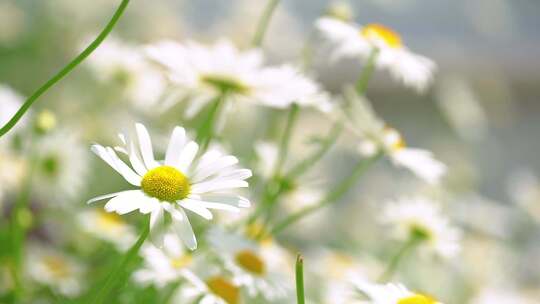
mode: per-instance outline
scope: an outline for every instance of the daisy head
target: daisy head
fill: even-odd
[[[425,294],[413,292],[407,289],[404,285],[400,284],[389,283],[384,285],[378,284],[374,284],[363,281],[357,281],[355,284],[357,288],[369,298],[369,303],[378,304],[443,304],[431,296]]]
[[[189,284],[182,286],[174,296],[174,303],[191,303],[214,304],[237,304],[242,303],[241,287],[233,282],[233,280],[227,275],[217,271],[214,269],[206,269],[203,271],[198,271],[196,276],[193,272],[185,276],[185,277]]]
[[[184,91],[185,98],[190,99],[191,103],[187,110],[186,115],[191,116],[198,112],[203,106],[212,100],[223,95],[240,103],[254,102],[266,106],[277,108],[285,108],[294,103],[304,106],[314,106],[325,111],[328,107],[328,96],[320,89],[318,84],[302,73],[295,67],[288,65],[270,67],[265,65],[262,52],[257,49],[242,51],[229,41],[221,40],[213,45],[207,46],[192,41],[182,44],[171,41],[160,42],[147,48],[147,54],[149,58],[163,66],[174,87]],[[179,97],[174,100],[183,100]]]
[[[448,258],[452,257],[459,253],[461,233],[458,229],[452,226],[447,218],[443,216],[436,202],[423,198],[404,198],[395,202],[389,203],[385,208],[381,220],[382,223],[394,226],[394,236],[404,241],[414,239],[420,242],[440,256]]]
[[[137,210],[144,214],[150,214],[150,224],[152,228],[166,211],[173,217],[173,226],[188,248],[194,250],[197,246],[196,239],[185,211],[188,210],[210,221],[214,217],[208,209],[215,209],[236,212],[241,208],[249,207],[250,203],[247,199],[235,193],[236,189],[249,186],[245,180],[251,176],[251,170],[237,168],[238,158],[213,150],[206,152],[199,158],[196,157],[199,149],[198,144],[188,138],[184,129],[177,126],[173,131],[163,161],[155,160],[151,138],[146,128],[141,124],[136,124],[136,141],[132,141],[126,135],[120,134],[122,145],[116,148],[93,145],[91,150],[122,176],[129,183],[138,189],[124,191],[105,195],[94,198],[89,203],[106,199],[110,199],[105,206],[106,211],[124,214]],[[127,158],[126,163],[118,156],[117,152]]]
[[[436,66],[434,62],[428,58],[411,52],[404,44],[400,35],[389,27],[379,24],[370,24],[363,26],[339,20],[335,18],[324,17],[316,21],[316,27],[333,47],[331,57],[335,60],[344,57],[357,57],[365,61],[371,56],[374,51],[378,51],[375,63],[377,68],[389,71],[392,76],[407,86],[422,92],[431,84]]]
[[[207,238],[214,249],[224,261],[226,267],[233,275],[233,281],[237,284],[246,288],[251,298],[261,294],[266,300],[271,301],[284,298],[288,295],[290,283],[287,274],[284,270],[289,269],[293,269],[290,258],[285,250],[269,239],[265,239],[261,244],[237,234],[229,233],[217,228],[213,228],[208,233]]]

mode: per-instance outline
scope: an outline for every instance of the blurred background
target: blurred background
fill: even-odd
[[[290,233],[284,239],[307,251],[318,246],[344,248],[349,252],[362,252],[362,248],[375,248],[370,254],[388,257],[391,245],[378,245],[380,229],[369,219],[376,216],[380,203],[402,194],[429,193],[445,201],[454,220],[469,233],[463,242],[464,254],[449,266],[429,260],[420,268],[415,262],[404,265],[403,276],[412,287],[421,286],[451,303],[465,303],[487,289],[528,295],[540,303],[540,162],[539,158],[540,140],[540,33],[540,0],[478,0],[440,1],[402,0],[327,1],[323,0],[282,0],[271,23],[263,47],[271,62],[299,61],[306,46],[314,49],[312,72],[330,92],[339,93],[344,82],[353,82],[362,66],[353,60],[330,64],[325,55],[317,51],[318,40],[314,32],[313,22],[333,5],[349,4],[352,19],[359,24],[382,23],[397,31],[410,49],[433,59],[438,66],[434,84],[424,96],[403,88],[383,73],[377,73],[366,93],[381,117],[401,131],[411,146],[428,148],[451,169],[442,189],[427,188],[384,162],[377,165],[353,192],[335,208],[305,224],[312,229],[310,235]],[[0,82],[27,96],[80,51],[85,42],[98,33],[110,17],[118,3],[111,0],[78,1],[68,0],[0,0]],[[167,38],[183,41],[213,42],[224,36],[247,48],[266,0],[168,0],[150,1],[134,0],[112,35],[134,45],[145,44]],[[86,64],[82,65],[38,101],[32,112],[48,109],[57,114],[59,126],[68,126],[70,132],[77,132],[86,146],[93,142],[112,142],[117,131],[130,126],[134,121],[156,119],[151,113],[124,107],[115,89],[98,81]],[[87,155],[93,165],[87,174],[89,181],[70,203],[82,205],[91,196],[118,188],[112,185],[99,182],[103,175],[112,175],[93,156]],[[327,157],[323,165],[330,179],[343,172],[355,157],[349,137],[341,139],[344,148]],[[251,121],[249,117],[226,128],[231,138],[231,149],[240,154],[250,143],[241,137],[242,124]],[[307,133],[326,133],[328,125],[319,123],[320,117],[313,112],[302,117],[303,130]],[[178,110],[155,122],[155,129],[169,130],[174,123],[183,122]],[[313,135],[298,131],[298,151],[302,152],[302,139]],[[345,245],[337,236],[353,240]],[[359,204],[347,204],[351,199]]]

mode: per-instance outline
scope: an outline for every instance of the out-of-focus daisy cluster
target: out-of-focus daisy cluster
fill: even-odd
[[[110,36],[68,77],[49,91],[0,142],[0,303],[92,303],[118,265],[122,267],[105,297],[107,303],[199,303],[204,304],[295,303],[295,254],[304,256],[305,288],[307,303],[439,304],[444,303],[532,304],[540,302],[540,175],[537,158],[538,104],[513,102],[517,97],[527,100],[538,96],[538,88],[519,78],[523,92],[516,93],[503,68],[459,67],[483,58],[458,47],[456,42],[442,34],[431,40],[424,37],[436,19],[414,1],[375,1],[357,2],[277,1],[259,44],[257,27],[265,17],[266,1],[233,0],[229,1],[134,1]],[[0,8],[0,127],[9,121],[40,82],[91,42],[107,14],[116,8],[113,2],[42,1],[30,3],[8,0]],[[486,16],[484,4],[462,4],[483,13],[467,20],[477,32],[490,37],[490,27],[505,28]],[[416,9],[422,30],[413,29],[401,15]],[[496,19],[513,24],[505,9],[508,1],[497,1]],[[119,263],[128,255],[130,263]],[[514,58],[515,70],[521,62]]]

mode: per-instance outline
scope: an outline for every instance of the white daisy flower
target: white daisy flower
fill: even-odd
[[[114,169],[132,185],[139,188],[100,196],[90,200],[89,203],[106,199],[110,199],[105,206],[105,211],[123,214],[138,210],[143,214],[151,214],[151,228],[162,216],[164,211],[169,212],[173,219],[173,226],[189,249],[193,250],[198,246],[190,223],[184,209],[189,210],[208,220],[214,218],[209,209],[215,209],[236,212],[241,208],[245,208],[251,206],[249,200],[232,192],[232,190],[249,186],[245,180],[251,176],[251,170],[237,168],[238,159],[234,156],[226,155],[214,150],[204,153],[199,160],[195,161],[198,150],[198,145],[187,137],[184,128],[176,127],[172,133],[164,161],[155,160],[151,139],[147,130],[142,124],[136,124],[138,147],[124,135],[119,134],[124,146],[116,148],[129,158],[131,167],[121,160],[113,148],[96,145],[92,145],[92,151]]]
[[[222,40],[208,47],[192,41],[182,44],[171,41],[164,41],[148,47],[147,52],[149,58],[164,66],[174,86],[185,91],[186,97],[192,101],[185,114],[191,117],[196,113],[206,104],[215,98],[225,93],[229,99],[233,99],[238,102],[253,102],[275,108],[285,108],[294,103],[304,106],[314,106],[324,111],[329,107],[328,96],[320,89],[318,84],[304,75],[297,69],[288,65],[269,67],[263,64],[263,55],[259,49],[240,51],[230,41]],[[179,97],[174,100],[183,99]]]
[[[440,209],[436,203],[425,198],[403,198],[391,203],[387,204],[380,220],[384,224],[392,225],[394,228],[394,234],[396,238],[406,241],[412,238],[416,238],[426,245],[426,247],[433,251],[441,257],[450,258],[459,253],[460,247],[461,231],[451,225],[448,219],[442,214]]]
[[[292,285],[289,279],[293,275],[287,276],[286,269],[293,269],[293,265],[286,251],[271,240],[266,238],[261,244],[236,234],[229,233],[217,228],[213,228],[207,233],[207,238],[214,249],[224,261],[226,267],[233,275],[233,282],[238,285],[246,287],[250,297],[255,297],[260,294],[268,301],[273,301],[287,297]]]
[[[434,62],[430,59],[412,52],[403,44],[400,36],[392,30],[380,24],[370,24],[363,26],[352,23],[345,22],[335,18],[323,17],[316,21],[316,27],[323,35],[335,48],[331,56],[334,60],[344,57],[358,57],[366,62],[375,48],[379,51],[375,64],[377,68],[388,70],[392,76],[406,85],[419,91],[423,91],[431,84],[436,66]]]
[[[124,221],[118,214],[105,212],[104,210],[85,210],[78,215],[78,223],[80,224],[83,231],[97,238],[113,244],[121,251],[126,250],[136,239],[134,228]]]
[[[169,233],[163,236],[163,247],[159,248],[150,243],[146,243],[142,250],[141,254],[144,260],[144,264],[143,268],[135,272],[133,277],[135,281],[143,285],[153,284],[160,288],[164,287],[169,283],[176,282],[183,278],[194,276],[189,267],[192,263],[192,257],[190,253],[186,251],[183,245],[175,235]]]
[[[386,125],[376,114],[367,99],[358,95],[354,89],[349,87],[345,91],[345,95],[347,106],[345,110],[349,129],[362,139],[359,145],[359,151],[362,155],[370,157],[382,151],[389,156],[393,163],[397,166],[404,167],[410,170],[420,178],[431,184],[438,184],[447,170],[447,166],[435,159],[430,151],[416,148],[411,148],[407,147],[404,140],[398,131]]]
[[[175,295],[173,301],[175,303],[213,304],[237,304],[242,303],[240,286],[237,285],[224,275],[215,274],[207,276],[203,279],[196,275],[186,276],[186,278],[190,283],[190,285],[182,286]]]
[[[441,302],[427,295],[410,291],[404,285],[400,284],[391,283],[380,285],[382,284],[374,284],[363,281],[360,281],[355,283],[359,290],[367,295],[370,300],[369,303],[376,304],[442,304]]]
[[[47,248],[34,246],[29,247],[27,259],[25,264],[29,275],[32,279],[41,284],[49,286],[55,291],[66,296],[76,296],[82,291],[82,284],[81,280],[83,273],[83,269],[81,265],[69,257],[61,253]]]
[[[79,195],[84,185],[85,177],[87,175],[89,167],[89,157],[88,152],[76,134],[71,130],[64,129],[50,134],[44,137],[38,144],[38,148],[37,163],[35,173],[37,182],[34,183],[36,191],[41,195],[56,203],[62,205],[75,198]]]
[[[143,109],[151,108],[160,102],[167,85],[166,80],[160,71],[147,62],[141,51],[136,47],[114,38],[112,39],[108,38],[87,60],[90,67],[95,73],[99,80],[103,82],[109,82],[113,81],[122,86],[126,98],[137,106]]]

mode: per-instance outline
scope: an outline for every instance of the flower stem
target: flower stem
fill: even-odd
[[[287,158],[288,154],[290,139],[291,138],[293,129],[298,117],[299,107],[296,103],[293,103],[290,109],[286,124],[285,130],[280,142],[278,158],[275,168],[273,173],[274,177],[280,176],[283,166]]]
[[[378,280],[380,282],[384,282],[390,279],[393,275],[397,269],[399,263],[405,255],[417,245],[422,239],[418,237],[412,236],[409,239],[400,249],[389,262],[385,270],[381,275]]]
[[[305,304],[304,286],[303,267],[303,260],[302,256],[299,254],[297,255],[296,264],[296,282],[297,300],[297,304]]]
[[[260,19],[254,36],[252,41],[252,45],[256,47],[260,47],[262,43],[269,24],[272,16],[280,0],[269,0],[262,15]]]
[[[143,229],[139,238],[133,246],[126,252],[121,261],[110,274],[107,279],[103,286],[99,291],[96,296],[91,303],[103,303],[106,299],[111,290],[117,285],[119,280],[123,275],[127,267],[137,254],[142,245],[148,236],[150,229],[149,225],[150,217],[149,215],[145,217],[144,225]]]
[[[343,180],[318,203],[310,206],[308,206],[295,213],[290,215],[280,222],[275,225],[271,231],[271,235],[275,235],[306,216],[320,209],[337,201],[353,186],[360,176],[373,164],[382,157],[383,153],[379,153],[365,161],[360,162],[349,176]]]
[[[59,81],[69,73],[92,53],[105,39],[112,30],[124,12],[130,0],[123,0],[107,25],[92,43],[67,65],[32,94],[15,114],[0,130],[0,138],[14,127],[36,100]]]
[[[375,67],[376,60],[380,51],[379,50],[378,48],[373,48],[363,69],[360,75],[356,84],[356,88],[358,93],[360,95],[364,94],[367,89],[369,82],[374,71]]]
[[[205,119],[199,128],[197,132],[197,140],[201,145],[199,150],[199,154],[202,155],[208,148],[211,142],[215,135],[215,127],[216,121],[220,120],[220,113],[224,105],[227,95],[226,91],[223,91],[215,100],[211,106],[210,111]]]

